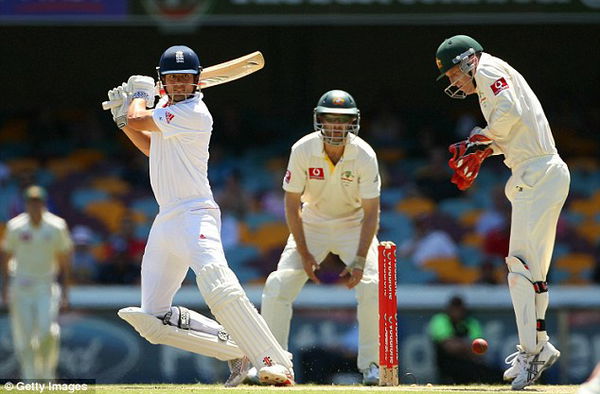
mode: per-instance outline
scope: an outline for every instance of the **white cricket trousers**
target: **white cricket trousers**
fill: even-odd
[[[512,174],[505,187],[505,194],[512,204],[511,227],[509,255],[517,257],[527,264],[534,282],[545,281],[549,269],[554,246],[557,224],[560,213],[568,194],[570,182],[570,177],[568,167],[558,155],[547,155],[528,160],[518,165],[512,169]]]
[[[20,365],[23,379],[49,379],[54,378],[58,361],[59,343],[59,335],[58,314],[61,290],[58,284],[48,279],[39,279],[16,277],[12,277],[10,281],[9,294],[9,310],[15,349]]]
[[[284,349],[288,349],[288,340],[292,315],[292,305],[308,278],[303,268],[302,263],[294,238],[291,234],[279,261],[277,269],[269,275],[263,290],[261,309],[261,313],[276,338]],[[357,367],[361,370],[368,368],[371,362],[379,364],[378,331],[378,273],[377,248],[378,240],[374,238],[369,250],[362,280],[355,288],[357,303],[357,317],[359,328]],[[351,264],[356,256],[360,235],[361,223],[351,224],[335,224],[323,223],[315,224],[303,223],[304,231],[308,249],[318,263],[322,262],[329,253],[337,254],[346,265]]]
[[[141,286],[142,294],[141,307],[144,312],[155,315],[163,315],[169,311],[175,294],[181,286],[190,266],[197,275],[203,266],[210,264],[227,265],[220,238],[220,210],[214,202],[206,201],[197,201],[176,206],[169,209],[162,209],[156,217],[151,229],[143,257],[141,271]]]
[[[145,313],[161,317],[170,310],[174,295],[180,287],[190,267],[194,270],[198,287],[210,309],[218,321],[232,337],[241,350],[257,368],[274,363],[282,365],[291,371],[292,364],[287,353],[283,351],[269,330],[267,325],[247,297],[237,278],[227,265],[221,242],[220,233],[221,224],[219,208],[214,201],[194,201],[167,209],[162,208],[152,226],[142,263],[142,296],[141,309]]]
[[[507,262],[509,270],[508,281],[516,319],[520,345],[529,353],[539,352],[549,339],[545,325],[545,317],[549,302],[549,291],[545,282],[550,265],[554,247],[557,223],[560,213],[568,194],[570,181],[570,174],[567,166],[558,155],[548,155],[530,159],[512,168],[512,175],[505,186],[505,193],[512,205],[510,242]],[[523,268],[515,258],[525,264],[526,271],[519,273]]]

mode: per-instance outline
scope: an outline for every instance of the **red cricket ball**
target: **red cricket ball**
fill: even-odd
[[[477,338],[473,340],[471,347],[473,353],[478,354],[483,354],[487,351],[488,347],[488,343],[485,339],[481,338]]]

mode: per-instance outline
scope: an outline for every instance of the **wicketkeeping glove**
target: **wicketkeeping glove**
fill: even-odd
[[[454,172],[451,182],[457,185],[460,190],[465,190],[469,188],[477,176],[479,172],[482,162],[494,152],[490,146],[493,140],[481,134],[473,134],[466,140],[450,145],[449,152],[453,155],[448,162],[449,166]]]
[[[154,79],[152,77],[139,75],[133,75],[128,79],[127,86],[127,91],[131,93],[132,99],[139,98],[145,99],[147,108],[151,108],[154,107],[155,101],[156,91]]]
[[[115,88],[108,91],[108,97],[110,101],[117,100],[122,100],[122,104],[119,106],[111,109],[111,113],[114,121],[120,129],[128,125],[127,117],[128,109],[131,99],[129,95],[125,91],[126,84],[124,83],[123,85]]]

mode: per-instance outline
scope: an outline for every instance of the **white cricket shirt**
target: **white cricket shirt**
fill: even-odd
[[[486,53],[482,53],[476,70],[475,77],[481,110],[487,122],[487,126],[480,132],[495,141],[494,153],[502,153],[505,157],[505,163],[510,169],[523,161],[540,156],[558,154],[547,118],[538,99],[521,74],[504,61]]]
[[[194,97],[164,108],[166,100],[161,100],[153,113],[153,119],[161,131],[151,133],[151,142],[149,160],[150,180],[153,192],[158,203],[161,207],[172,206],[191,200],[214,200],[209,183],[207,173],[209,154],[209,144],[212,131],[213,119],[206,105],[202,100],[203,95],[199,92]]]
[[[301,201],[303,202],[302,213],[303,222],[310,223],[330,222],[334,221],[345,222],[353,222],[362,220],[363,212],[361,205],[361,199],[372,199],[380,196],[380,181],[377,158],[375,152],[364,140],[356,136],[346,145],[343,155],[335,167],[324,151],[324,144],[319,136],[319,132],[313,132],[303,137],[292,146],[291,153],[286,173],[283,182],[283,189],[288,192],[302,193]]]
[[[47,211],[42,214],[40,226],[32,227],[28,213],[23,213],[10,220],[7,224],[6,233],[2,249],[12,254],[12,259],[9,265],[12,275],[16,277],[52,278],[56,275],[58,268],[56,253],[66,253],[73,247],[66,222],[61,218]]]

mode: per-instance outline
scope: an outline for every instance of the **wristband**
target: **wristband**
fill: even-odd
[[[356,256],[354,260],[351,265],[347,268],[354,269],[359,269],[364,271],[364,268],[366,264],[366,258],[361,256]]]

